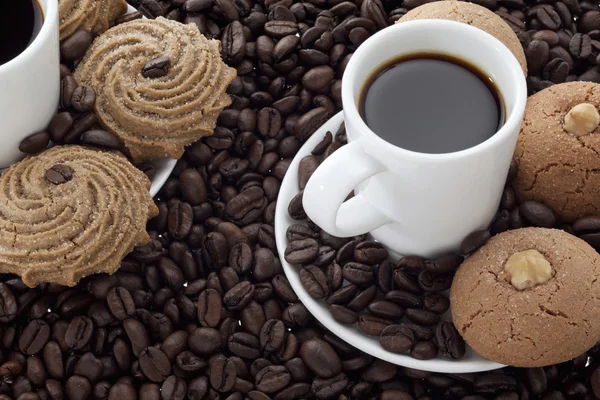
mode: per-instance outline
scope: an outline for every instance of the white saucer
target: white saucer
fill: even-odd
[[[310,137],[299,151],[289,167],[282,183],[278,197],[275,218],[275,233],[277,248],[283,268],[290,283],[299,298],[316,319],[337,336],[358,349],[380,359],[399,365],[416,369],[442,373],[470,373],[497,369],[505,366],[479,356],[468,346],[465,356],[460,360],[451,360],[440,357],[430,360],[418,360],[404,354],[398,354],[387,351],[380,346],[378,338],[366,335],[356,326],[343,325],[332,318],[325,301],[319,301],[312,298],[304,288],[299,279],[299,266],[289,264],[283,257],[287,243],[286,232],[289,226],[299,222],[292,219],[288,214],[288,206],[293,197],[299,192],[298,185],[298,168],[300,160],[311,152],[322,139],[327,131],[336,132],[343,121],[343,113],[339,112],[323,125]]]

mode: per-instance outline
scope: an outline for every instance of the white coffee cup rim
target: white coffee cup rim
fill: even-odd
[[[353,54],[345,70],[342,82],[342,100],[345,118],[352,120],[352,124],[371,140],[393,147],[396,152],[404,157],[415,160],[436,162],[447,161],[469,155],[473,153],[487,150],[506,138],[520,124],[521,116],[517,111],[524,109],[527,97],[527,90],[525,78],[520,64],[512,52],[499,40],[485,31],[467,24],[450,20],[430,19],[414,20],[392,25],[378,32],[366,40]],[[512,112],[507,112],[507,119],[501,128],[487,140],[467,149],[449,153],[426,153],[416,152],[392,145],[373,132],[366,124],[360,115],[354,93],[357,85],[361,85],[360,90],[365,81],[358,82],[355,77],[359,71],[359,65],[370,47],[384,45],[386,41],[401,40],[410,40],[410,32],[418,32],[422,34],[424,30],[430,30],[435,29],[435,35],[443,34],[443,31],[457,31],[477,37],[486,42],[491,51],[497,51],[501,55],[510,71],[515,85],[514,92],[515,99]],[[505,100],[506,92],[499,88]],[[452,52],[444,52],[449,55],[453,55]],[[431,49],[421,49],[426,52]]]
[[[42,27],[32,42],[22,52],[12,59],[4,64],[0,65],[0,73],[6,70],[17,67],[24,63],[30,55],[38,52],[45,41],[43,39],[52,34],[53,25],[58,22],[58,0],[46,0],[43,5],[41,0],[31,0],[37,2],[38,6],[42,9],[43,19]],[[16,0],[20,2],[25,0]]]

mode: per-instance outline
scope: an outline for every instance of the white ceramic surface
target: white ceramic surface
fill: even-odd
[[[357,49],[346,68],[342,82],[342,100],[349,144],[333,154],[315,171],[304,190],[303,205],[308,217],[330,234],[341,237],[349,237],[370,232],[374,238],[396,253],[429,257],[456,250],[464,238],[473,231],[487,227],[497,210],[517,138],[526,101],[526,83],[521,67],[512,53],[499,40],[479,29],[459,22],[440,20],[419,20],[390,26],[372,36]],[[358,112],[358,97],[365,81],[383,63],[400,55],[424,51],[447,54],[469,61],[493,80],[501,93],[505,103],[506,121],[502,128],[488,140],[466,150],[443,154],[429,154],[413,152],[394,146],[377,136],[365,124]],[[352,189],[356,194],[352,199],[343,202]]]
[[[368,336],[363,333],[355,326],[350,327],[339,323],[331,317],[326,302],[313,299],[304,288],[299,279],[299,266],[289,264],[283,257],[288,242],[286,238],[286,232],[289,226],[299,222],[290,218],[287,211],[289,203],[298,192],[298,163],[304,156],[309,155],[316,145],[320,142],[327,131],[336,132],[343,120],[343,115],[341,111],[330,119],[315,133],[307,141],[299,151],[289,167],[280,189],[275,216],[275,233],[277,248],[283,268],[290,283],[301,301],[307,308],[324,326],[346,342],[359,349],[376,357],[395,364],[417,369],[443,373],[464,373],[490,370],[503,367],[503,365],[485,359],[475,353],[468,346],[465,358],[455,361],[439,357],[432,360],[418,360],[403,354],[397,354],[384,350],[379,344],[377,338]],[[347,146],[343,146],[339,151]]]
[[[18,148],[22,139],[34,133],[45,129],[56,112],[60,93],[59,56],[59,31],[58,0],[38,0],[44,15],[44,21],[40,31],[34,40],[21,54],[4,64],[0,65],[0,121],[2,125],[0,132],[2,143],[0,147],[0,168],[4,168],[24,157]]]

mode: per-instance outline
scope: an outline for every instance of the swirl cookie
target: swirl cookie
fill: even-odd
[[[149,194],[150,180],[121,154],[116,152],[105,152],[79,146],[57,146],[12,165],[0,178],[0,272],[20,275],[26,285],[33,287],[43,282],[54,282],[64,285],[73,286],[84,276],[101,272],[111,273],[118,269],[121,260],[135,245],[147,242],[149,237],[145,229],[147,220],[157,214],[157,209]]]
[[[90,85],[96,90],[97,98],[94,109],[100,123],[122,141],[136,162],[164,157],[180,158],[186,146],[203,136],[212,134],[219,112],[232,102],[225,90],[236,75],[236,70],[227,66],[221,59],[221,45],[219,41],[209,40],[201,34],[195,24],[186,25],[162,18],[154,20],[136,20],[113,27],[95,40],[75,72],[75,79],[82,85]]]
[[[518,38],[511,28],[502,18],[491,11],[479,5],[462,1],[435,1],[420,6],[410,11],[395,23],[400,23],[413,20],[430,19],[440,19],[451,20],[468,24],[484,31],[495,37],[503,43],[513,54],[517,59],[522,68],[525,75],[527,75],[527,62],[523,48]]]
[[[127,11],[127,4],[125,0],[59,0],[60,34],[60,40],[64,40],[78,30],[83,30],[98,35],[106,31],[109,27],[109,23]]]
[[[452,319],[458,331],[476,352],[491,360],[516,367],[537,367],[564,362],[578,356],[596,344],[600,337],[600,279],[600,255],[584,241],[560,230],[539,228],[526,228],[505,232],[495,236],[463,263],[455,275],[451,289]]]
[[[529,97],[527,102],[524,117],[515,152],[515,158],[519,166],[513,186],[520,201],[535,200],[542,202],[552,209],[562,222],[572,222],[582,216],[591,215],[600,216],[600,125],[600,84],[588,82],[571,82],[551,86]]]

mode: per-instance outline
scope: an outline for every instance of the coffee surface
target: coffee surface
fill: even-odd
[[[450,153],[470,148],[483,142],[495,134],[503,122],[503,102],[500,94],[491,79],[465,61],[439,54],[413,54],[395,59],[381,66],[371,76],[364,86],[360,95],[360,112],[367,125],[380,137],[394,145],[408,150],[425,153]]]
[[[36,0],[6,0],[0,2],[0,65],[1,65],[13,59],[23,52],[35,38],[39,32],[43,24],[43,15],[41,7]]]

